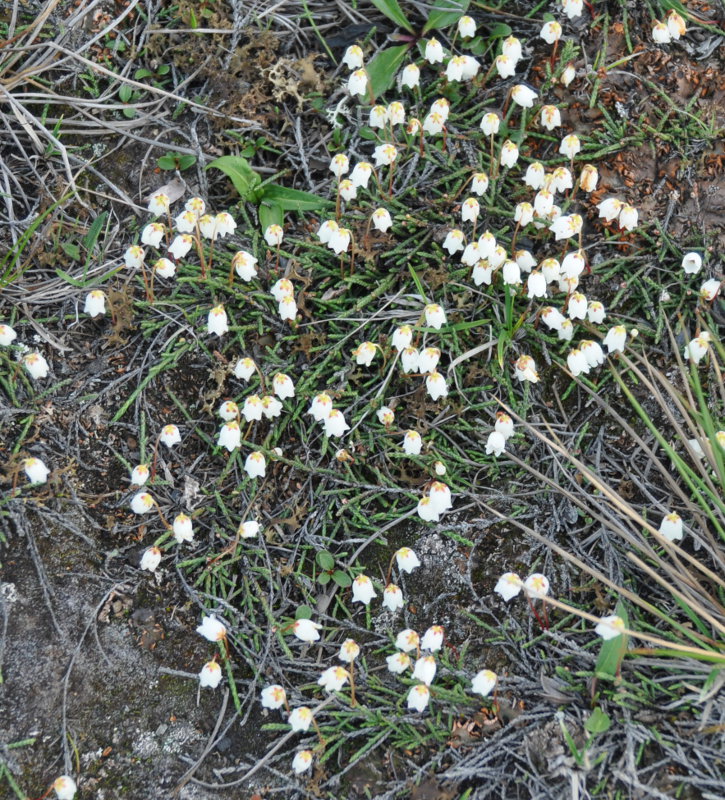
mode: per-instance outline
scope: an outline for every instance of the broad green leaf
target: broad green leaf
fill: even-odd
[[[73,242],[62,242],[61,247],[67,256],[76,261],[80,261],[81,255],[80,248],[78,244]]]
[[[376,98],[383,94],[393,85],[398,71],[409,49],[407,45],[401,45],[384,49],[376,55],[366,68],[373,94]]]
[[[246,159],[240,156],[223,156],[216,159],[207,165],[206,169],[215,168],[220,170],[229,177],[240,196],[245,201],[250,200],[256,187],[261,183],[261,179],[258,173],[257,174]]]
[[[372,0],[373,4],[387,17],[398,26],[403,28],[409,32],[414,34],[414,29],[412,25],[408,20],[401,8],[397,0]]]
[[[95,245],[108,216],[108,212],[103,211],[93,222],[88,231],[82,239],[83,247],[90,253]]]
[[[615,680],[618,676],[623,658],[626,653],[629,637],[624,634],[620,635],[608,640],[603,641],[595,667],[595,674],[598,678],[610,680]],[[616,614],[622,618],[626,627],[629,627],[629,623],[625,608],[623,604],[617,603]]]
[[[326,551],[319,551],[316,555],[316,561],[318,565],[322,569],[328,571],[334,569],[334,558],[330,552]]]
[[[58,276],[68,283],[74,286],[81,288],[85,288],[86,284],[82,281],[80,281],[74,278],[69,274],[59,268],[56,268],[55,271]]]
[[[318,211],[333,205],[330,200],[317,195],[299,190],[284,187],[277,184],[269,184],[262,187],[262,201],[271,205],[276,205],[284,211],[303,211],[307,210]]]
[[[595,707],[585,724],[585,729],[590,733],[594,735],[605,732],[611,727],[611,720],[609,716],[598,707]]]
[[[313,610],[310,606],[306,605],[300,605],[297,609],[295,615],[295,620],[302,619],[311,619],[313,614]]]
[[[508,25],[504,23],[497,23],[491,30],[488,35],[488,39],[499,38],[506,38],[512,35],[512,28]]]
[[[352,579],[344,572],[340,570],[336,570],[333,574],[332,577],[334,581],[339,587],[344,588],[348,588],[352,583]]]
[[[284,221],[284,215],[283,211],[280,207],[275,205],[273,206],[263,204],[259,206],[259,214],[260,226],[263,232],[272,224],[277,224],[282,226]]]
[[[424,34],[429,31],[446,27],[454,24],[467,11],[470,4],[470,0],[437,0],[433,4],[429,17],[423,29]]]
[[[321,585],[325,585],[329,583],[331,579],[331,576],[329,572],[322,572],[317,578],[317,582]]]

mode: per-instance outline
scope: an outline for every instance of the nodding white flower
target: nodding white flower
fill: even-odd
[[[207,334],[215,334],[221,337],[223,334],[227,333],[229,329],[228,322],[228,318],[223,305],[218,305],[209,311],[207,323]]]
[[[431,501],[429,497],[426,496],[421,498],[418,503],[416,510],[419,517],[424,521],[432,521],[436,522],[440,520],[440,515],[439,511]]]
[[[279,685],[271,685],[262,689],[261,694],[261,701],[262,707],[274,710],[278,709],[285,705],[286,701],[286,693],[283,687]]]
[[[293,634],[299,639],[304,642],[311,642],[318,641],[320,637],[319,631],[323,626],[308,619],[297,619],[293,626]]]
[[[562,123],[560,111],[555,105],[544,105],[541,109],[540,119],[542,125],[546,130],[551,131],[558,127],[560,127]]]
[[[24,459],[23,468],[30,483],[33,484],[41,484],[46,483],[50,470],[41,459],[33,457]]]
[[[599,366],[605,362],[605,354],[598,342],[591,340],[582,340],[580,343],[579,348],[584,355],[589,365],[594,368]]]
[[[516,144],[515,144],[510,140],[506,140],[501,147],[500,160],[501,165],[510,168],[516,164],[519,156],[519,150]]]
[[[267,395],[261,398],[262,415],[267,419],[272,419],[280,416],[283,408],[282,403],[275,396]]]
[[[438,112],[432,111],[424,118],[422,127],[424,132],[430,135],[436,135],[442,132],[445,124],[445,120],[442,114]]]
[[[691,340],[684,348],[684,355],[685,359],[693,361],[696,365],[705,356],[709,348],[709,337],[703,334]]]
[[[438,371],[432,371],[426,379],[426,389],[433,402],[448,395],[448,388],[444,377]]]
[[[555,307],[545,307],[541,312],[540,316],[545,325],[551,330],[559,330],[564,319],[561,313]]]
[[[583,191],[590,193],[594,191],[598,183],[599,174],[597,168],[589,163],[583,166],[580,175],[579,184]]]
[[[185,211],[193,214],[197,218],[203,215],[206,210],[206,204],[202,197],[194,196],[185,201]]]
[[[666,17],[666,22],[668,30],[672,39],[677,40],[687,32],[686,24],[684,19],[678,12],[671,8]]]
[[[504,601],[508,601],[520,593],[524,585],[522,579],[515,573],[511,572],[507,572],[500,577],[494,588],[494,592],[499,594]]]
[[[194,536],[192,519],[188,515],[181,513],[175,517],[172,527],[174,539],[179,543],[184,542],[189,542],[193,541]]]
[[[348,638],[341,645],[338,657],[342,662],[351,663],[360,655],[360,647],[355,640]]]
[[[325,433],[328,437],[342,437],[344,434],[350,427],[346,421],[342,412],[337,409],[331,409],[327,417],[324,419]]]
[[[384,233],[392,226],[393,222],[390,214],[387,209],[380,207],[375,210],[371,216],[373,227]]]
[[[165,226],[160,223],[150,223],[143,228],[141,235],[141,243],[153,247],[158,247],[162,240],[166,231]]]
[[[584,319],[587,311],[587,301],[586,296],[578,292],[571,295],[568,305],[567,312],[570,319]]]
[[[567,365],[574,378],[582,374],[588,374],[591,368],[591,367],[585,354],[579,348],[573,348],[567,356]]]
[[[480,203],[473,197],[469,197],[462,203],[461,210],[461,218],[463,222],[476,222],[480,212]]]
[[[178,234],[189,234],[194,232],[196,228],[197,216],[193,213],[188,211],[184,211],[174,219],[175,226]],[[159,245],[151,245],[155,247]]]
[[[422,126],[419,119],[413,117],[408,120],[406,127],[406,133],[412,136],[418,134],[421,130]]]
[[[496,673],[485,668],[477,673],[472,680],[472,691],[484,697],[487,697],[495,687],[498,679]]]
[[[431,485],[429,495],[431,502],[440,513],[451,508],[452,508],[451,492],[449,487],[445,484],[439,481],[434,481]]]
[[[715,278],[711,278],[703,283],[700,288],[699,295],[701,298],[707,302],[713,302],[720,292],[721,286],[721,282]]]
[[[397,649],[407,653],[418,649],[420,645],[420,638],[417,632],[411,629],[404,629],[398,633],[395,642],[395,646]]]
[[[161,257],[154,263],[153,268],[156,274],[164,278],[170,278],[174,276],[176,272],[176,266],[172,261],[164,257]]]
[[[476,25],[475,20],[471,17],[465,15],[459,18],[457,25],[459,35],[464,38],[470,38],[476,35]]]
[[[562,0],[562,9],[569,19],[573,19],[581,15],[583,10],[583,0]]]
[[[140,492],[135,494],[131,500],[130,506],[132,511],[137,514],[144,514],[149,512],[154,508],[155,502],[152,496],[146,492]]]
[[[598,301],[589,301],[587,312],[587,316],[589,321],[594,324],[601,324],[604,320],[606,315],[605,313],[605,309],[602,303]]]
[[[168,253],[177,261],[183,258],[189,252],[193,245],[193,239],[191,235],[183,233],[176,236],[171,243],[168,249]]]
[[[289,279],[283,278],[279,279],[271,288],[270,293],[278,303],[286,296],[294,294],[294,285]]]
[[[377,412],[377,417],[379,421],[387,427],[393,424],[395,418],[394,411],[390,408],[386,406],[382,406]]]
[[[372,165],[368,162],[358,162],[350,175],[350,179],[356,187],[367,188],[373,169]]]
[[[671,33],[666,23],[657,21],[652,30],[652,38],[655,43],[666,44],[671,42]]]
[[[620,325],[610,328],[603,341],[603,345],[607,347],[609,353],[618,352],[616,351],[623,352],[625,346],[627,334],[626,326]]]
[[[323,392],[315,396],[307,413],[311,414],[316,421],[323,421],[328,417],[333,407],[331,398],[327,393]]]
[[[350,229],[340,227],[332,233],[328,242],[328,247],[337,255],[347,251],[349,247],[352,235]],[[350,181],[342,181],[341,186],[346,183],[350,184]]]
[[[215,241],[219,236],[215,217],[209,214],[205,214],[198,219],[199,229],[203,237],[212,240],[210,241]]]
[[[243,539],[248,539],[258,537],[261,525],[255,520],[248,520],[240,523],[238,530],[238,535]]]
[[[388,671],[394,674],[403,674],[411,665],[411,658],[404,652],[398,652],[385,658],[386,660]]]
[[[433,682],[437,669],[437,665],[435,659],[431,654],[417,659],[415,663],[412,678],[420,681],[428,687]]]
[[[407,347],[401,351],[401,365],[404,373],[413,373],[419,371],[419,354],[416,348],[411,347]]]
[[[215,661],[206,662],[199,673],[200,686],[201,688],[208,687],[213,689],[217,688],[222,679],[222,671],[220,665]]]
[[[414,686],[410,689],[407,698],[407,705],[408,709],[423,712],[428,706],[430,698],[430,691],[427,685],[421,683]]]
[[[248,282],[258,275],[256,265],[259,260],[249,253],[245,251],[237,251],[233,257],[231,264],[234,268],[238,276],[243,280]]]
[[[524,249],[520,249],[514,252],[514,258],[522,271],[529,272],[536,266],[536,261],[530,251]]]
[[[424,310],[426,325],[435,329],[440,329],[446,322],[446,315],[444,310],[439,304],[427,304]]]
[[[295,395],[295,387],[293,382],[290,377],[283,373],[278,373],[274,375],[272,383],[274,393],[282,400],[296,396]]]
[[[372,582],[370,578],[364,574],[360,574],[353,580],[352,587],[352,602],[359,602],[365,605],[369,604],[372,598],[377,596]]]
[[[388,121],[388,111],[385,105],[376,105],[372,107],[369,116],[369,127],[383,129]],[[344,172],[348,172],[346,168]]]
[[[408,325],[403,325],[396,329],[392,337],[392,345],[400,352],[409,346],[412,340],[412,328]]]
[[[522,228],[529,224],[533,220],[534,212],[533,206],[527,202],[520,202],[515,206],[514,221],[519,223]]]
[[[398,586],[391,583],[384,588],[382,605],[392,612],[395,612],[404,607],[404,601],[402,592]],[[404,667],[402,671],[408,667]]]
[[[331,238],[339,229],[338,223],[334,220],[327,220],[321,224],[317,232],[317,236],[322,244],[328,244]]]
[[[360,344],[352,351],[352,355],[355,357],[357,365],[370,366],[377,352],[377,345],[369,341],[365,341]]]
[[[258,395],[254,394],[246,398],[241,411],[247,422],[258,421],[262,419],[263,410],[262,407],[261,399]]]
[[[494,270],[487,261],[481,260],[474,267],[472,273],[472,278],[474,285],[479,286],[483,284],[491,286],[493,273]]]
[[[362,96],[366,94],[368,82],[368,75],[364,69],[360,68],[351,73],[348,80],[348,90],[351,95],[355,95]]]
[[[232,420],[223,425],[218,433],[217,446],[224,447],[230,452],[241,446],[241,432],[239,424],[236,420]]]
[[[278,304],[278,312],[281,320],[286,320],[295,321],[298,309],[295,299],[292,295],[287,295],[280,300]]]
[[[136,466],[135,466],[131,473],[131,478],[130,478],[132,486],[136,486],[141,487],[146,483],[149,477],[150,473],[149,467],[145,464],[141,464]]]
[[[611,197],[605,199],[597,205],[599,212],[599,217],[604,218],[606,222],[610,222],[618,217],[624,205],[623,201],[622,201],[617,198]]]
[[[264,477],[266,473],[266,461],[264,456],[261,452],[255,451],[248,455],[245,461],[244,468],[250,478]]]
[[[474,173],[471,183],[471,189],[476,195],[481,196],[487,191],[489,184],[489,179],[487,174],[483,172]]]
[[[170,197],[161,191],[156,191],[149,196],[148,201],[148,211],[153,214],[158,215],[163,215],[168,213],[170,208]]]
[[[684,537],[682,517],[674,511],[666,515],[662,520],[659,529],[659,534],[671,541],[680,540]]]
[[[140,267],[144,262],[145,256],[145,252],[143,248],[137,245],[128,247],[124,254],[124,262],[126,267],[130,269]]]
[[[502,272],[503,274],[503,281],[504,285],[519,285],[521,281],[520,267],[518,266],[517,262],[509,259],[504,263]]]
[[[524,183],[533,189],[538,190],[544,186],[545,170],[544,166],[541,162],[535,161],[528,165],[524,178]]]
[[[179,429],[175,424],[169,424],[164,426],[159,436],[159,441],[169,447],[171,447],[177,444],[181,441],[181,437]]]
[[[626,230],[631,230],[637,227],[638,221],[638,212],[635,208],[628,204],[624,204],[620,212],[618,221],[621,229]]]
[[[577,250],[571,252],[566,255],[561,263],[560,270],[561,275],[566,278],[573,277],[579,277],[586,266],[586,262],[583,250]]]
[[[161,560],[161,550],[157,547],[153,546],[145,550],[141,558],[139,566],[140,570],[146,570],[152,572],[156,570]]]
[[[539,266],[547,281],[548,284],[558,279],[560,275],[560,264],[558,260],[554,258],[547,258],[542,261]]]
[[[560,144],[559,153],[571,159],[581,151],[581,142],[578,136],[574,134],[569,134],[563,138]]]
[[[542,297],[546,297],[547,289],[547,284],[544,275],[540,272],[537,271],[530,274],[527,280],[527,297],[530,299]]]
[[[332,666],[325,670],[321,675],[317,682],[321,686],[328,692],[339,691],[349,679],[349,672],[340,666]]]
[[[419,455],[422,449],[422,437],[416,430],[408,430],[405,434],[402,445],[404,453],[407,455]]]
[[[398,568],[403,572],[410,573],[422,564],[413,550],[407,547],[402,547],[396,551],[395,556]]]
[[[311,750],[302,750],[295,754],[292,763],[292,768],[295,774],[300,774],[308,770],[312,763],[314,755]]]
[[[718,443],[723,450],[725,450],[725,430],[720,430],[715,433],[715,437]]]
[[[570,171],[567,167],[559,166],[551,173],[551,187],[553,190],[561,193],[569,189],[573,188],[573,179]]]
[[[611,615],[601,618],[594,631],[605,640],[612,639],[622,634],[625,627],[624,620],[617,615]]]
[[[490,136],[497,134],[500,128],[501,120],[498,114],[494,112],[487,112],[483,117],[480,124],[480,128],[485,135]]]
[[[487,441],[485,451],[487,455],[493,454],[496,458],[504,452],[505,452],[506,440],[505,436],[500,431],[494,430],[489,435]]]
[[[703,263],[702,258],[698,252],[689,252],[684,255],[682,261],[682,267],[686,274],[697,274],[700,272]]]
[[[515,363],[514,368],[516,378],[520,381],[538,382],[539,378],[533,358],[528,355],[521,355]]]
[[[219,212],[215,218],[215,222],[216,234],[221,237],[233,234],[237,227],[237,224],[232,215],[227,212]]]
[[[546,218],[553,208],[554,204],[554,195],[551,191],[541,188],[536,195],[534,201],[533,209],[537,217]]]
[[[573,339],[574,329],[573,322],[569,319],[563,319],[560,327],[557,332],[560,340],[568,342]]]
[[[463,80],[463,75],[465,63],[465,56],[454,56],[449,61],[446,68],[446,79],[451,82]]]
[[[346,50],[343,57],[342,62],[352,71],[363,67],[363,53],[362,48],[358,45],[351,45]]]
[[[573,237],[578,235],[581,231],[583,224],[583,220],[580,214],[573,214],[560,216],[548,227],[555,235],[556,241]]]
[[[85,298],[84,313],[87,313],[89,316],[94,317],[106,314],[105,299],[105,295],[103,291],[98,290],[94,290],[87,294]]]
[[[283,241],[284,233],[283,228],[278,224],[274,223],[267,226],[267,227],[264,233],[264,237],[267,244],[271,247],[280,245]]]
[[[302,706],[292,710],[288,718],[288,722],[291,726],[293,732],[306,732],[312,724],[313,718],[313,714],[310,708],[306,706]]]
[[[386,166],[391,164],[396,160],[398,153],[397,148],[391,144],[381,144],[376,147],[373,154],[375,159],[375,166]]]
[[[443,642],[444,634],[444,630],[443,626],[437,625],[433,625],[427,629],[420,641],[420,649],[435,652],[441,649]]]
[[[524,84],[516,84],[511,91],[511,99],[518,105],[525,108],[531,108],[538,96],[536,92]]]
[[[430,38],[426,43],[424,54],[425,60],[431,64],[442,63],[444,56],[443,48],[439,41],[434,38]]]
[[[357,190],[354,183],[347,177],[344,181],[340,181],[340,196],[346,203],[357,198]],[[347,250],[347,246],[345,246],[344,250]],[[330,237],[331,241],[332,237]]]
[[[498,411],[496,414],[496,421],[494,427],[495,431],[501,433],[504,437],[507,440],[514,434],[514,424],[512,418],[506,413],[502,411]]]
[[[461,262],[468,266],[475,266],[483,257],[480,246],[478,242],[472,242],[466,246],[461,257]]]
[[[413,89],[419,85],[420,77],[420,69],[414,64],[409,64],[402,70],[401,86],[407,87]]]
[[[561,38],[562,32],[562,26],[557,20],[552,20],[545,23],[542,27],[539,36],[549,44],[553,44]]]
[[[576,71],[574,65],[570,62],[564,69],[558,81],[567,88],[576,76]]]
[[[77,789],[75,781],[69,776],[64,776],[57,777],[52,785],[52,789],[56,792],[57,800],[74,800]]]
[[[234,373],[235,377],[246,382],[248,382],[251,377],[256,371],[256,365],[253,359],[247,357],[243,357],[238,360],[235,366]]]
[[[502,79],[506,79],[515,75],[516,67],[516,61],[504,53],[503,53],[495,58],[494,63],[495,68],[498,74]]]
[[[0,345],[5,346],[10,346],[17,337],[17,333],[13,328],[9,326],[4,324],[0,324]]]

